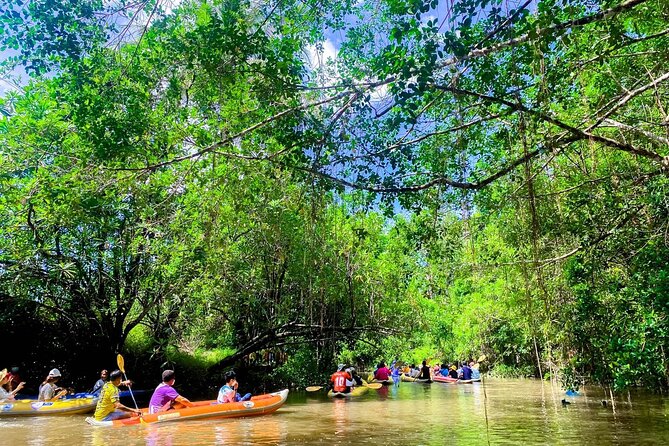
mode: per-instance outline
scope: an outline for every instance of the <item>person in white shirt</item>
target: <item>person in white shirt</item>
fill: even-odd
[[[15,396],[24,386],[26,382],[22,382],[17,385],[16,388],[9,392],[3,387],[11,380],[11,376],[6,369],[0,370],[0,402],[11,400],[13,400]]]

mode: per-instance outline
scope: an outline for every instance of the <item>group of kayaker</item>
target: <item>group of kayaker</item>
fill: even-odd
[[[399,361],[395,360],[391,364],[389,369],[384,362],[380,362],[372,374],[372,378],[377,381],[389,381],[391,378],[396,385],[399,381],[402,374],[420,380],[430,380],[435,376],[440,376],[449,377],[453,379],[468,380],[476,380],[480,379],[479,365],[473,361],[451,364],[447,364],[435,365],[433,369],[428,365],[426,360],[422,361],[422,365],[418,366],[414,364],[402,366],[399,365]]]
[[[98,421],[109,421],[141,415],[142,410],[123,405],[120,401],[119,386],[125,386],[130,388],[133,382],[123,379],[123,372],[115,370],[110,373],[106,369],[101,371],[100,376],[89,393],[98,397],[94,418]],[[172,370],[165,370],[162,374],[162,382],[157,386],[152,395],[149,404],[149,413],[156,413],[193,406],[189,400],[178,393],[174,387],[176,373]],[[59,400],[67,394],[67,390],[56,385],[62,376],[59,370],[54,367],[49,373],[39,388],[38,402],[53,402]],[[10,373],[6,369],[0,370],[0,402],[14,400],[17,393],[25,387],[25,382],[21,382],[18,373],[18,368],[14,367]],[[251,394],[238,395],[238,384],[235,371],[228,371],[224,376],[225,384],[219,389],[217,401],[221,403],[245,401],[251,398]]]
[[[122,385],[131,386],[131,381],[122,381],[122,373],[119,369],[109,373],[109,380],[102,386],[94,417],[95,421],[109,421],[141,415],[143,411],[123,405],[120,401],[118,386]],[[148,413],[153,414],[194,406],[192,402],[178,393],[174,387],[176,376],[174,370],[164,370],[162,374],[162,381],[155,389],[150,399]],[[238,384],[235,371],[228,371],[224,376],[225,383],[218,392],[217,403],[224,403],[245,401],[251,398],[250,392],[241,397],[238,393]],[[101,374],[101,380],[105,378],[107,370],[103,370]]]
[[[444,363],[440,365],[436,365],[431,369],[424,360],[421,367],[414,366],[413,364],[403,371],[409,377],[420,379],[430,379],[435,376],[440,376],[463,380],[476,380],[480,379],[479,365],[473,361],[468,363],[466,362],[451,364]]]
[[[23,389],[26,383],[20,380],[19,371],[18,367],[13,367],[10,373],[6,369],[0,370],[0,402],[14,400],[19,391]],[[68,393],[67,389],[57,386],[57,383],[61,377],[61,372],[55,368],[50,371],[45,379],[40,385],[39,390],[38,401],[43,402],[51,402],[57,400]]]

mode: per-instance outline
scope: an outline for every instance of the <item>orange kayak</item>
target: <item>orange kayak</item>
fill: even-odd
[[[284,404],[287,398],[288,390],[286,389],[281,391],[252,397],[249,401],[229,403],[218,403],[217,400],[193,402],[193,406],[177,410],[172,410],[154,414],[149,414],[147,409],[143,410],[143,415],[112,421],[98,421],[91,417],[86,417],[86,422],[95,426],[124,426],[151,423],[157,423],[212,418],[227,418],[265,415],[274,412]]]

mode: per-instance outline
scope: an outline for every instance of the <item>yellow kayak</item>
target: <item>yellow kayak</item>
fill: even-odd
[[[328,394],[329,397],[355,397],[363,395],[369,391],[369,387],[365,385],[361,386],[352,387],[351,392],[346,393],[329,391]]]
[[[401,381],[406,382],[426,383],[429,383],[433,382],[431,380],[421,379],[413,377],[407,376],[409,375],[402,374],[401,377]]]
[[[90,397],[60,400],[52,402],[43,402],[35,400],[25,400],[7,401],[0,404],[0,417],[15,416],[32,416],[55,415],[62,415],[81,414],[90,412],[95,409],[98,400],[96,397],[88,396]]]

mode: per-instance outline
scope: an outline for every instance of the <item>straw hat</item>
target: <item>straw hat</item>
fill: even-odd
[[[8,373],[6,368],[2,370],[0,370],[0,382],[6,378],[8,374]]]

